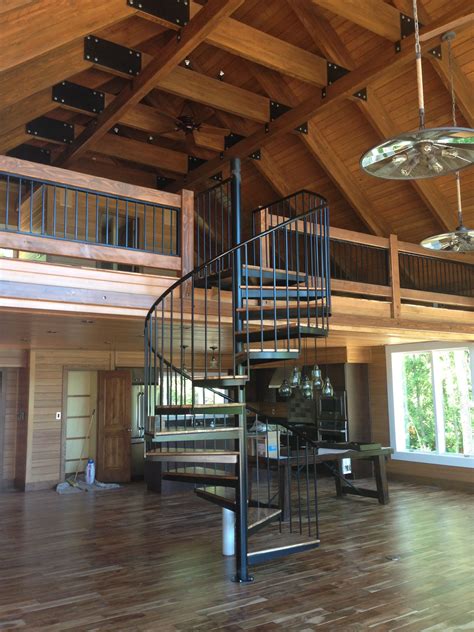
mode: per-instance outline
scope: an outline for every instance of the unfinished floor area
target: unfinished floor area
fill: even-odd
[[[472,583],[474,505],[469,494],[397,482],[391,485],[391,504],[382,507],[375,500],[355,497],[336,499],[332,480],[323,479],[320,485],[321,509],[321,549],[288,558],[284,565],[274,562],[258,567],[254,584],[240,585],[230,582],[234,562],[220,555],[221,532],[220,509],[195,498],[192,491],[164,497],[146,491],[144,484],[135,483],[114,491],[60,496],[51,490],[25,494],[13,492],[0,495],[0,629],[100,631],[111,630],[203,631],[230,630],[356,631],[360,630],[457,631],[474,629],[474,593]],[[252,537],[260,548],[273,536],[266,530]]]

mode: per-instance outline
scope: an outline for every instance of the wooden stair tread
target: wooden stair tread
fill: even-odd
[[[254,507],[248,507],[248,519],[247,523],[249,532],[257,530],[259,527],[263,526],[269,522],[278,519],[281,514],[281,509],[274,508]]]
[[[244,384],[249,380],[249,375],[221,375],[219,376],[211,376],[193,379],[193,385],[197,387],[201,387],[205,388],[206,386],[215,387],[221,386],[224,387],[236,386]]]
[[[269,341],[273,340],[292,339],[303,337],[321,337],[326,335],[326,330],[321,327],[317,327],[304,325],[293,325],[289,324],[289,326],[282,325],[275,328],[264,324],[263,328],[256,328],[249,331],[248,336],[246,331],[240,332],[235,332],[235,339],[244,343],[248,341],[252,342]]]
[[[234,403],[209,404],[171,405],[155,406],[155,414],[167,414],[171,415],[176,414],[184,414],[189,413],[189,414],[210,412],[231,411],[242,408],[242,404],[232,402]],[[167,411],[159,413],[158,411]]]
[[[197,450],[193,451],[177,450],[155,450],[149,451],[145,454],[147,459],[157,461],[180,462],[196,463],[200,462],[215,463],[238,463],[239,452],[234,451],[216,450]]]

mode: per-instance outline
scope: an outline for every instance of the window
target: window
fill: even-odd
[[[394,459],[470,467],[474,467],[474,403],[473,398],[474,344],[454,345],[435,343],[420,343],[411,345],[387,346],[387,365],[391,444],[395,449]]]

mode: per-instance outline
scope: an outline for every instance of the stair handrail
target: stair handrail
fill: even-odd
[[[181,285],[203,270],[209,267],[213,264],[236,251],[248,245],[281,229],[290,224],[303,220],[310,215],[327,207],[327,202],[326,202],[300,214],[292,217],[235,245],[226,251],[218,255],[198,266],[179,279],[165,290],[155,301],[149,309],[145,318],[145,330],[148,321],[156,307],[171,293]],[[329,237],[329,223],[326,227],[328,239]],[[325,280],[329,284],[329,277]]]

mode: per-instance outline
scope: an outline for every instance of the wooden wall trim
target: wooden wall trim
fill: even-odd
[[[194,192],[182,189],[181,198],[181,224],[180,245],[181,267],[181,277],[194,269]]]
[[[177,256],[172,256],[157,254],[141,251],[109,246],[98,245],[72,241],[0,231],[0,248],[5,248],[30,252],[35,252],[52,255],[134,265],[173,271],[181,271],[181,258]]]
[[[11,157],[0,155],[0,170],[12,174],[28,178],[35,178],[52,183],[61,184],[106,194],[126,197],[152,204],[181,208],[181,195],[124,183],[106,178],[80,173],[66,169],[35,163]]]

